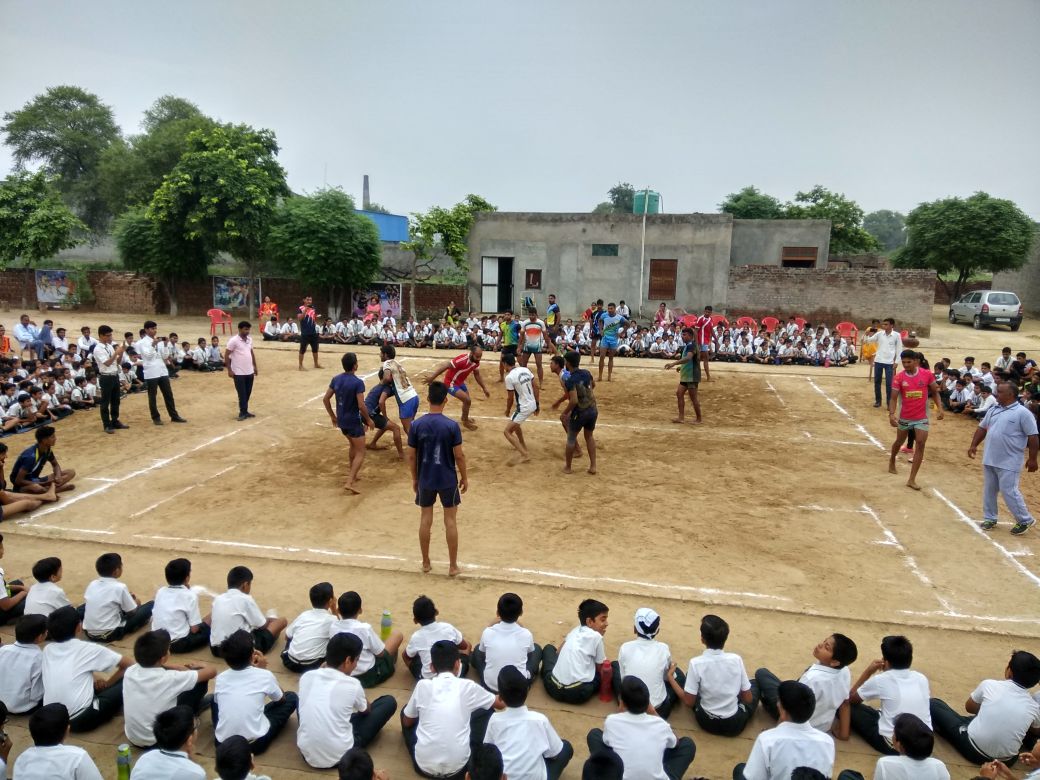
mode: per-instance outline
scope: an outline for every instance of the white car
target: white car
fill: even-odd
[[[1015,293],[1003,291],[974,291],[966,294],[950,305],[948,317],[950,322],[970,321],[975,329],[980,329],[987,325],[1006,325],[1013,331],[1019,330],[1023,317],[1023,311],[1021,302]]]

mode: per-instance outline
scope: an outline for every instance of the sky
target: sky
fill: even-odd
[[[627,0],[439,0],[293,0],[90,0],[0,0],[0,112],[17,109],[52,85],[75,84],[101,96],[126,134],[138,132],[143,111],[161,94],[181,95],[220,120],[274,129],[291,187],[300,193],[334,185],[360,197],[362,175],[370,175],[372,199],[400,214],[453,203],[475,192],[507,211],[589,211],[621,180],[660,191],[665,212],[713,212],[726,195],[750,184],[785,201],[817,184],[845,193],[864,208],[908,211],[921,202],[983,190],[1014,201],[1040,221],[1040,0]],[[13,168],[9,149],[0,145],[0,176]]]

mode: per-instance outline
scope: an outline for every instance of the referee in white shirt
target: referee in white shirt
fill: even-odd
[[[182,418],[177,412],[167,369],[165,362],[159,354],[156,344],[157,323],[149,320],[144,323],[145,336],[135,343],[134,348],[141,359],[142,371],[148,394],[149,410],[154,425],[163,425],[156,403],[157,391],[161,391],[166,409],[173,423],[187,423],[186,419]]]
[[[104,432],[110,434],[119,429],[127,429],[129,426],[119,421],[120,401],[120,388],[118,375],[126,345],[113,345],[113,329],[107,325],[101,325],[98,330],[99,340],[93,348],[92,355],[98,367],[101,396],[100,411]]]

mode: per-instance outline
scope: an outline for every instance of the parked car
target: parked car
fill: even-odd
[[[966,294],[950,305],[948,317],[950,322],[970,321],[975,329],[980,329],[987,325],[1008,325],[1012,331],[1018,331],[1022,322],[1023,312],[1021,302],[1015,293],[1003,291],[974,291]]]

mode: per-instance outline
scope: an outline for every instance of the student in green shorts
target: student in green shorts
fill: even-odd
[[[676,392],[678,408],[678,416],[671,421],[680,424],[685,423],[685,396],[689,395],[695,414],[694,424],[701,424],[702,420],[701,410],[697,393],[701,375],[698,346],[695,341],[693,328],[685,327],[680,331],[683,344],[678,360],[665,364],[664,369],[669,370],[679,366],[679,382]]]

